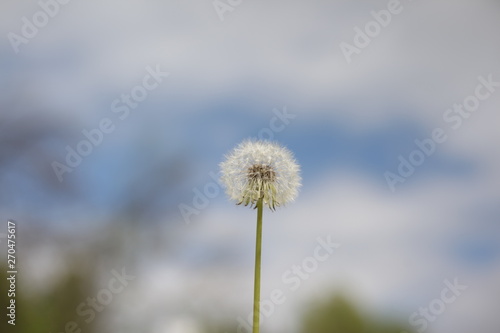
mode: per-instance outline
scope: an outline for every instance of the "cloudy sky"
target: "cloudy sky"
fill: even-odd
[[[457,279],[469,288],[427,329],[432,333],[498,333],[500,326],[498,315],[500,266],[500,131],[500,87],[493,86],[488,97],[455,129],[443,117],[447,110],[475,94],[482,77],[500,83],[500,2],[491,0],[400,1],[399,11],[348,64],[340,43],[354,44],[356,30],[374,20],[372,11],[388,10],[388,1],[303,1],[243,2],[219,16],[211,1],[71,1],[57,9],[44,27],[14,50],[12,38],[23,35],[24,16],[30,23],[41,9],[39,2],[10,0],[0,3],[0,64],[1,167],[0,218],[26,220],[42,229],[60,230],[84,244],[121,209],[130,190],[139,199],[163,181],[150,171],[178,161],[183,171],[178,182],[166,183],[166,190],[145,204],[148,211],[137,218],[146,232],[174,238],[175,251],[146,260],[129,297],[172,309],[169,318],[149,322],[150,332],[197,332],[196,311],[215,313],[221,309],[245,318],[251,308],[255,212],[228,203],[221,189],[187,224],[178,205],[194,206],[195,193],[211,183],[224,154],[243,139],[265,133],[277,116],[283,127],[272,136],[293,151],[302,168],[303,188],[298,201],[265,217],[262,297],[266,298],[273,289],[284,289],[287,299],[263,325],[277,332],[291,332],[297,327],[292,319],[310,299],[329,291],[344,291],[367,310],[379,314],[397,315],[404,319],[440,296],[445,280]],[[384,176],[387,171],[397,173],[400,155],[407,159],[417,147],[414,141],[430,138],[435,128],[442,128],[447,138],[406,181],[391,191]],[[51,163],[66,160],[67,146],[75,149],[84,138],[82,131],[98,128],[103,119],[109,119],[116,128],[59,183]],[[314,253],[318,238],[330,237],[341,246],[292,292],[282,278],[285,272]],[[113,102],[143,83],[149,67],[170,73],[123,119],[113,110]],[[120,313],[125,325],[137,325],[139,309],[131,308],[131,313]],[[39,251],[47,263],[57,264],[54,251]],[[67,198],[63,193],[67,186],[78,194]],[[16,155],[9,144],[26,149]]]

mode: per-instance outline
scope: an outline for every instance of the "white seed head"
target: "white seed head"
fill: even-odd
[[[221,179],[226,188],[227,195],[238,204],[255,206],[260,198],[272,210],[294,200],[297,196],[301,185],[300,168],[290,151],[276,143],[265,141],[258,141],[246,140],[237,146],[230,154],[226,155],[226,160],[220,164],[222,174]]]

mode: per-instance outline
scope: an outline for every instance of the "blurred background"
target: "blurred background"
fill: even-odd
[[[228,151],[247,137],[273,139],[291,149],[302,167],[303,186],[298,201],[264,217],[262,296],[267,301],[261,331],[272,333],[374,333],[379,332],[500,333],[500,122],[498,90],[479,104],[478,110],[448,123],[443,117],[447,109],[473,95],[481,77],[500,81],[500,2],[495,0],[400,1],[399,13],[347,57],[340,45],[355,47],[356,30],[375,20],[372,11],[388,10],[388,1],[211,1],[72,0],[68,2],[1,0],[0,9],[0,249],[6,253],[7,219],[17,220],[17,326],[7,325],[6,254],[1,259],[1,332],[225,333],[248,332],[247,318],[252,309],[255,223],[255,211],[230,203],[217,183],[218,165]],[[414,141],[429,138],[436,127],[444,130],[448,139],[392,191],[386,180],[386,172],[398,173],[399,156],[407,158],[417,147]],[[320,238],[340,244],[324,261],[312,260]],[[444,290],[456,282],[467,290]]]

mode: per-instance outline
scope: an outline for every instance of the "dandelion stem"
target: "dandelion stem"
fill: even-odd
[[[257,220],[256,243],[255,268],[254,287],[254,298],[253,321],[253,333],[260,333],[260,286],[261,264],[261,256],[262,234],[262,228],[263,206],[263,196],[257,201]]]

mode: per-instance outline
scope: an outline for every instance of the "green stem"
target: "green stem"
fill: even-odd
[[[260,286],[261,264],[261,256],[262,234],[262,228],[263,206],[263,198],[260,198],[257,203],[257,222],[256,243],[255,266],[254,289],[254,298],[253,321],[253,333],[259,333],[260,329]]]

